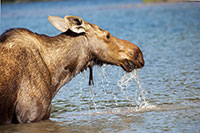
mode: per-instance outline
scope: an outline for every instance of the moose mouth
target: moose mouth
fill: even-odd
[[[127,72],[132,72],[134,69],[141,68],[138,66],[132,61],[126,59],[122,62],[121,67]]]
[[[136,64],[136,62],[131,61],[127,59],[125,59],[125,61],[124,59],[120,65],[126,72],[131,72],[135,69],[137,69],[143,67],[143,65],[141,64]],[[114,64],[106,62],[101,61],[97,59],[95,59],[94,62],[94,64],[101,66],[104,64],[109,64],[114,65]]]

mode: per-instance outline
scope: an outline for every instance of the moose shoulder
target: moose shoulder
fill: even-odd
[[[128,41],[119,39],[113,36],[107,31],[100,29],[96,24],[91,24],[76,16],[65,16],[64,19],[56,16],[49,16],[49,20],[54,27],[62,32],[62,33],[54,37],[50,37],[45,35],[40,35],[32,32],[26,29],[12,29],[7,31],[0,36],[0,112],[0,124],[21,123],[28,123],[48,119],[50,115],[51,105],[51,101],[62,86],[71,80],[74,76],[88,67],[92,70],[92,66],[96,64],[99,65],[105,63],[113,65],[121,66],[125,71],[130,72],[134,69],[144,67],[144,62],[142,52],[137,46]]]

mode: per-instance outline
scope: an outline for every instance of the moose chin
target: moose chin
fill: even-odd
[[[122,67],[126,72],[130,72],[135,69],[142,68],[144,65],[143,55],[140,49],[132,43],[128,41],[119,39],[113,36],[107,31],[100,28],[96,25],[83,20],[82,18],[75,16],[66,16],[62,18],[55,16],[49,16],[48,18],[51,24],[62,33],[56,36],[52,37],[45,35],[34,33],[27,29],[17,28],[8,30],[0,36],[0,124],[21,123],[29,123],[47,119],[50,117],[51,103],[52,100],[61,87],[69,81],[80,72],[88,68],[90,69],[90,84],[92,84],[92,67],[95,65],[109,64]]]

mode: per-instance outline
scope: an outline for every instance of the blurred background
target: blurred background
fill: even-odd
[[[10,3],[15,2],[13,3],[27,2],[31,2],[42,1],[46,2],[44,1],[78,1],[76,0],[2,0],[2,3]],[[144,2],[178,2],[183,1],[181,2],[186,1],[184,2],[189,1],[199,1],[197,0],[141,0]]]
[[[145,98],[149,105],[154,105],[155,108],[146,107],[141,110],[137,110],[137,93],[141,91],[134,79],[131,79],[126,86],[121,87],[118,85],[119,81],[126,73],[119,67],[112,66],[94,67],[94,79],[95,85],[92,87],[88,85],[89,78],[89,74],[88,70],[78,75],[61,89],[53,100],[50,120],[36,123],[17,125],[0,126],[0,132],[178,132],[185,132],[200,133],[200,39],[200,2],[196,1],[182,0],[175,1],[171,0],[75,0],[51,1],[44,0],[40,1],[16,0],[3,0],[1,6],[1,21],[0,34],[11,28],[26,28],[36,33],[54,36],[60,33],[49,23],[47,19],[49,15],[63,17],[66,15],[76,15],[91,23],[96,24],[103,29],[107,30],[113,35],[119,38],[131,41],[140,47],[143,53],[145,61],[145,66],[140,70],[138,74],[144,93]]]

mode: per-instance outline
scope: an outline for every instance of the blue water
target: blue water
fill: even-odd
[[[72,1],[48,2],[25,3],[19,4],[6,4],[1,6],[1,24],[0,33],[2,33],[7,29],[15,27],[20,27],[27,28],[35,32],[52,36],[60,33],[48,22],[47,16],[51,15],[63,17],[66,15],[76,15],[81,17],[88,22],[96,24],[103,29],[107,30],[116,37],[128,40],[138,45],[141,49],[144,55],[145,63],[145,67],[139,71],[139,76],[142,86],[145,90],[145,97],[149,104],[157,106],[154,108],[149,108],[140,111],[136,111],[135,92],[137,89],[137,85],[134,79],[130,82],[130,86],[124,89],[124,93],[117,84],[120,79],[125,73],[121,68],[113,66],[103,66],[103,68],[95,67],[94,72],[94,87],[88,87],[88,71],[80,74],[61,89],[52,102],[52,111],[50,120],[37,123],[17,125],[0,126],[0,131],[21,132],[67,132],[71,131],[82,132],[174,132],[191,132],[196,133],[200,132],[200,35],[200,2],[143,4],[140,0],[136,1],[130,0],[92,0],[74,0]],[[105,78],[104,71],[107,75]]]

